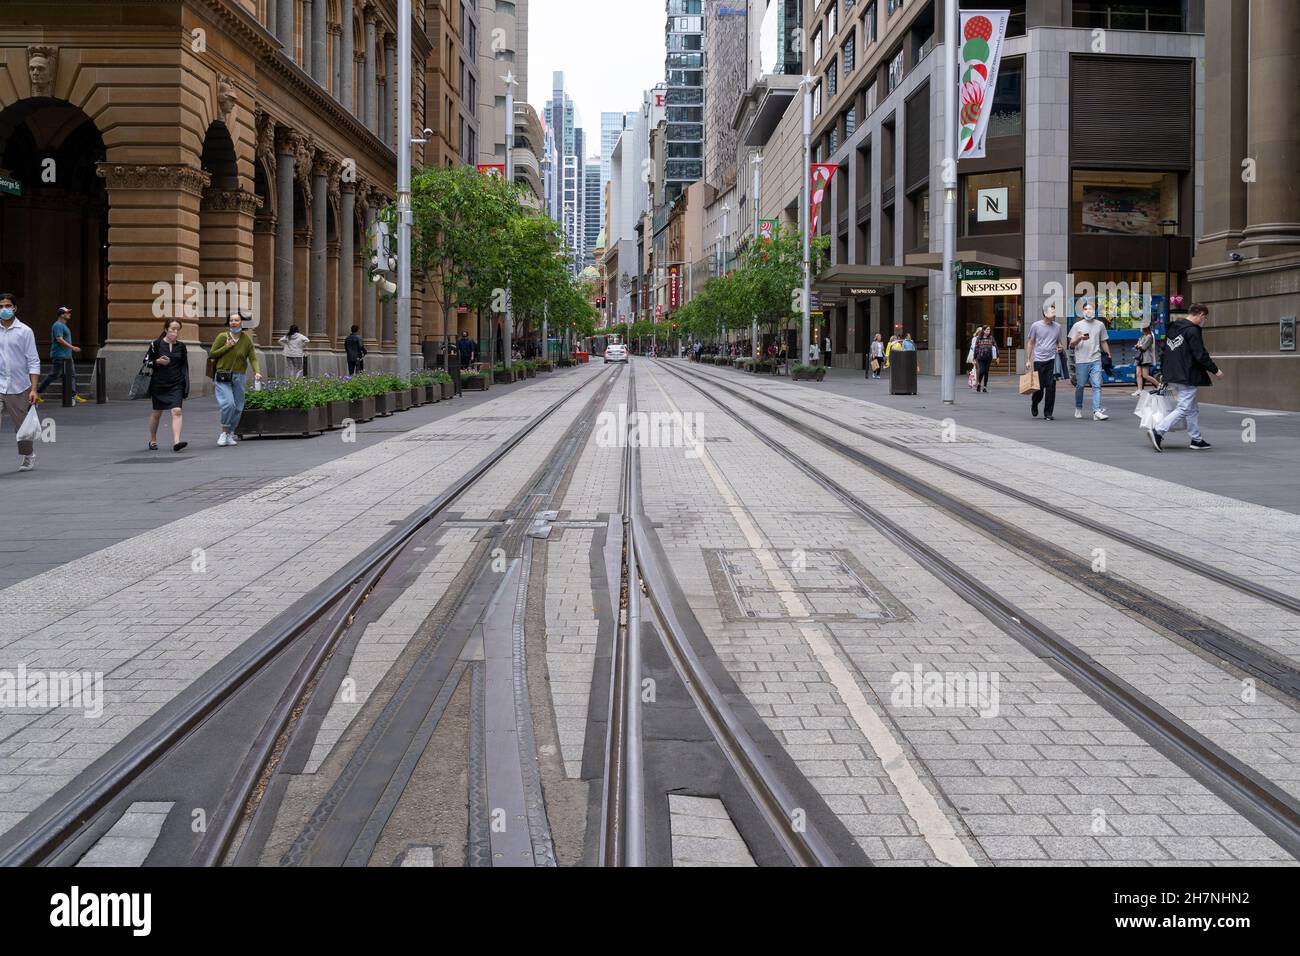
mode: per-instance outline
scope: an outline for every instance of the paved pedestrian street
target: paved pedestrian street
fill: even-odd
[[[28,536],[21,552],[35,570],[0,591],[0,668],[12,698],[0,714],[0,850],[16,854],[96,792],[91,821],[42,850],[62,862],[99,866],[191,863],[206,845],[191,818],[220,819],[264,725],[285,734],[255,790],[233,795],[248,816],[222,852],[232,862],[262,865],[596,865],[611,848],[602,832],[611,814],[634,812],[609,798],[611,755],[626,751],[642,773],[622,782],[640,794],[644,861],[669,866],[760,866],[782,862],[793,835],[830,862],[908,867],[1293,865],[1296,849],[1284,820],[1300,800],[1300,613],[1294,604],[1300,516],[1072,453],[1070,435],[1029,442],[1003,423],[927,415],[920,399],[878,401],[847,381],[826,389],[682,361],[638,358],[627,367],[592,364],[358,427],[358,442],[245,440],[237,448],[197,452],[187,481],[165,489],[180,508],[140,530],[160,491],[143,462],[111,459],[138,424],[113,405],[58,413],[101,416],[64,430],[40,477],[99,515],[104,548],[70,556],[58,535]],[[18,674],[28,696],[83,674],[85,692],[67,700],[16,698]],[[296,637],[239,687],[228,682],[288,628]],[[102,442],[106,451],[95,470],[67,469],[75,440]],[[731,759],[748,747],[775,796],[763,798]],[[207,716],[175,736],[175,723],[223,686]],[[135,767],[142,781],[102,793],[102,779]],[[284,724],[270,722],[286,686],[300,702]],[[7,477],[5,502],[21,501],[29,476]],[[206,500],[203,469],[232,486]],[[628,711],[623,680],[641,689]]]

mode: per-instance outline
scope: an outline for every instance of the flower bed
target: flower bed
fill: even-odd
[[[826,369],[825,366],[816,366],[800,364],[793,364],[790,369],[792,379],[796,381],[812,381],[821,382],[824,378]]]
[[[461,385],[464,390],[471,390],[486,391],[488,387],[487,376],[481,372],[471,371],[471,372],[461,372]]]

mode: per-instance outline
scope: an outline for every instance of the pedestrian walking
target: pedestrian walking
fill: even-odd
[[[477,350],[477,344],[474,340],[470,338],[467,332],[461,331],[459,339],[457,343],[461,368],[467,368],[472,362]]]
[[[17,431],[22,427],[30,409],[39,399],[37,386],[40,373],[40,359],[32,329],[17,318],[17,301],[14,293],[0,293],[0,404]],[[20,459],[19,471],[31,471],[35,466],[34,440],[26,439],[17,442]]]
[[[218,334],[209,355],[214,362],[214,387],[220,411],[221,431],[217,444],[222,447],[239,443],[235,431],[243,411],[247,370],[251,364],[256,383],[262,380],[256,350],[251,336],[242,331],[243,314],[235,312],[228,317],[227,330]]]
[[[185,343],[178,341],[182,323],[177,319],[170,319],[165,323],[162,335],[149,345],[147,360],[152,368],[149,387],[152,409],[149,420],[149,450],[157,450],[157,432],[163,412],[170,412],[174,452],[180,452],[189,444],[181,439],[183,425],[182,408],[183,400],[188,397],[190,386],[188,359]]]
[[[1161,453],[1164,436],[1181,421],[1185,421],[1192,449],[1203,450],[1212,447],[1203,437],[1199,425],[1198,388],[1212,385],[1211,374],[1222,380],[1224,375],[1207,351],[1203,342],[1202,328],[1209,315],[1208,307],[1192,304],[1187,316],[1172,323],[1167,330],[1162,361],[1162,374],[1166,383],[1174,385],[1177,390],[1177,407],[1149,430],[1149,436],[1155,450]]]
[[[1142,332],[1136,344],[1136,378],[1137,390],[1130,394],[1135,398],[1143,393],[1146,382],[1150,382],[1154,388],[1159,388],[1160,384],[1150,371],[1155,363],[1157,351],[1157,337],[1153,326],[1148,319],[1148,323],[1142,327]]]
[[[885,350],[885,360],[884,365],[885,369],[889,369],[893,353],[897,351],[901,348],[901,339],[897,334],[893,334],[888,341]]]
[[[974,355],[976,371],[976,392],[988,393],[988,379],[990,366],[997,358],[997,351],[996,342],[993,336],[991,327],[987,326],[978,331],[972,349]]]
[[[1045,421],[1053,421],[1056,387],[1058,356],[1065,350],[1061,340],[1062,329],[1056,318],[1056,306],[1049,302],[1043,309],[1041,318],[1031,326],[1026,338],[1026,372],[1033,370],[1038,373],[1039,387],[1031,396],[1031,415],[1037,418],[1041,403]]]
[[[881,375],[881,370],[885,362],[885,352],[881,334],[877,333],[874,337],[870,347],[871,360],[870,365],[873,378],[879,379]]]
[[[283,348],[283,352],[289,371],[289,377],[302,377],[304,367],[304,348],[310,341],[306,336],[302,335],[297,325],[293,324],[289,328],[288,333],[279,340]]]
[[[345,340],[345,349],[349,376],[353,376],[364,369],[363,357],[367,354],[358,326],[353,325],[349,334]]]
[[[811,365],[815,365],[819,364],[821,356],[821,350],[815,338],[810,344],[809,351],[809,360]]]
[[[73,314],[68,306],[62,306],[57,310],[55,320],[51,328],[51,344],[50,349],[51,371],[42,379],[37,388],[38,402],[42,401],[41,394],[56,379],[62,381],[65,375],[70,376],[72,396],[74,403],[85,404],[87,400],[76,392],[76,376],[73,355],[82,352],[80,348],[72,344],[72,334],[68,322]]]
[[[1089,302],[1083,306],[1082,317],[1076,321],[1069,334],[1069,346],[1075,350],[1076,385],[1074,418],[1080,419],[1084,418],[1083,407],[1085,386],[1092,385],[1092,417],[1095,422],[1109,420],[1102,406],[1102,385],[1103,357],[1110,358],[1108,335],[1105,323],[1095,317],[1093,304]]]
[[[916,351],[916,346],[914,341],[910,332],[905,334],[904,338],[901,345],[901,350],[906,351]]]

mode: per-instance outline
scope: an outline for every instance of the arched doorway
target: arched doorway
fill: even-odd
[[[19,183],[20,196],[0,191],[0,288],[18,295],[20,315],[34,330],[42,358],[47,358],[51,327],[56,309],[64,304],[73,310],[71,325],[74,340],[82,349],[80,360],[91,360],[108,336],[107,286],[108,198],[103,182],[97,175],[97,164],[105,160],[105,144],[94,122],[78,108],[60,99],[37,97],[19,101],[0,111],[0,174]]]

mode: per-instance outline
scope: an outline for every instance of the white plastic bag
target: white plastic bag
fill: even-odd
[[[1169,394],[1161,392],[1144,392],[1139,397],[1134,414],[1140,418],[1140,428],[1149,430],[1166,417],[1177,407],[1177,399]],[[1186,429],[1185,421],[1181,420],[1170,430],[1177,431]]]
[[[38,441],[41,431],[41,423],[35,406],[33,404],[29,409],[21,425],[17,430],[16,440],[20,442]]]

